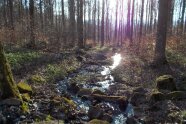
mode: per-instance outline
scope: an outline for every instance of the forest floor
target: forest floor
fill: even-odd
[[[156,82],[156,78],[163,75],[172,75],[176,83],[178,83],[185,80],[184,74],[186,74],[186,56],[184,52],[176,52],[172,50],[167,53],[169,64],[156,68],[152,67],[149,60],[152,56],[149,52],[149,54],[138,55],[134,52],[124,49],[117,48],[115,49],[109,47],[101,48],[96,47],[87,51],[81,50],[75,50],[59,53],[53,53],[38,51],[32,51],[25,49],[22,50],[18,49],[7,51],[7,57],[10,62],[16,82],[27,82],[32,87],[33,93],[28,101],[30,111],[25,114],[17,112],[15,108],[7,111],[7,108],[0,108],[2,112],[0,116],[6,118],[8,122],[14,123],[20,120],[22,123],[33,122],[33,121],[38,122],[47,121],[52,123],[56,123],[55,120],[61,120],[60,123],[86,123],[84,122],[95,123],[92,121],[97,121],[101,120],[105,123],[109,122],[114,124],[125,123],[131,124],[136,123],[168,123],[183,122],[186,118],[185,91],[162,91],[162,93],[157,91]],[[116,53],[121,54],[122,59],[119,65],[114,69],[110,71],[115,80],[111,82],[106,90],[102,90],[102,87],[97,84],[97,82],[104,81],[105,76],[101,75],[100,72],[104,70],[104,67],[108,67],[113,64],[112,56]],[[115,116],[122,111],[127,114],[123,122],[122,117]],[[90,105],[88,112],[85,112],[87,100]],[[79,109],[78,106],[80,106],[78,100],[82,102],[83,98],[83,108]],[[111,109],[115,104],[119,104],[119,109]],[[175,97],[167,98],[167,94],[173,93]],[[132,106],[131,110],[125,112],[130,103]],[[130,111],[135,111],[130,116]],[[100,120],[90,121],[95,118]],[[96,86],[100,90],[94,90]],[[111,81],[111,78],[106,80]],[[79,96],[77,98],[73,96]],[[17,114],[11,114],[11,112]],[[7,116],[11,116],[8,119]]]

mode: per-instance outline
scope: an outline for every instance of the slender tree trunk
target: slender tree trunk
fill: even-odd
[[[141,12],[140,21],[140,26],[139,39],[139,46],[141,44],[141,40],[143,33],[143,23],[144,9],[144,0],[142,0]]]
[[[34,31],[35,27],[35,22],[34,9],[34,0],[30,0],[29,3],[29,7],[30,21],[30,47],[35,48],[36,46],[35,39],[35,35]]]
[[[75,30],[76,32],[75,19],[75,4],[74,0],[68,0],[69,4],[69,14],[70,18],[69,33],[69,43],[70,47],[74,46],[75,41],[76,37]]]
[[[77,25],[78,29],[78,46],[79,48],[83,48],[84,46],[83,42],[84,44],[83,32],[83,0],[79,0],[77,1],[78,5],[77,8],[78,6],[78,21]]]
[[[158,65],[166,64],[167,63],[166,54],[165,56],[166,41],[167,27],[168,17],[168,13],[170,10],[169,6],[168,8],[168,2],[169,4],[170,0],[159,0],[159,12],[158,19],[157,36],[155,49],[155,53],[154,60],[155,64]]]
[[[40,21],[41,25],[41,29],[43,32],[43,26],[44,28],[43,21],[43,2],[44,1],[40,0],[39,5],[40,17],[40,19],[41,23]]]
[[[6,59],[2,43],[0,40],[0,66],[1,64],[0,69],[0,88],[2,92],[2,98],[8,98],[12,97],[21,99],[22,100],[21,96],[20,95],[19,91],[15,82],[13,78],[13,77],[10,66],[8,63],[7,59]]]
[[[131,0],[128,0],[128,6],[127,10],[128,8],[127,19],[127,27],[125,28],[127,28],[126,32],[127,38],[130,38],[131,26]]]
[[[98,34],[97,33],[98,36],[98,44],[100,40],[100,1],[98,0],[98,24],[97,28],[98,32],[97,30]]]
[[[116,16],[115,21],[115,25],[114,38],[114,39],[112,40],[117,41],[117,37],[118,33],[117,35],[118,31],[118,0],[116,0],[116,9],[115,7],[116,11],[115,16]]]
[[[105,29],[104,23],[105,25],[104,21],[105,7],[105,0],[103,0],[102,5],[102,16],[101,29],[101,47],[105,46],[104,45],[105,35],[105,33],[104,30],[105,32],[104,27]]]
[[[135,0],[133,0],[132,9],[132,14],[131,23],[131,27],[130,40],[131,46],[133,43],[133,35],[134,21],[134,12]]]
[[[182,13],[181,19],[181,23],[180,27],[182,32],[180,33],[183,33],[184,29],[184,18],[186,5],[186,0],[183,0]]]

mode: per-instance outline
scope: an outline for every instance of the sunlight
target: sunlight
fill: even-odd
[[[109,67],[112,69],[113,69],[117,67],[120,63],[122,59],[121,54],[116,53],[113,57],[112,57],[114,62],[112,66]]]

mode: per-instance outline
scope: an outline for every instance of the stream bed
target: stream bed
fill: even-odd
[[[81,117],[81,120],[86,121],[90,121],[91,119],[90,114],[92,109],[90,108],[95,105],[94,100],[88,98],[80,97],[77,92],[77,94],[72,92],[68,89],[72,89],[70,85],[73,78],[77,78],[80,74],[83,78],[83,76],[87,76],[91,77],[93,81],[88,81],[83,83],[79,82],[76,82],[81,88],[86,89],[97,90],[102,92],[108,95],[109,87],[115,83],[114,78],[111,74],[111,71],[117,67],[119,65],[123,58],[122,58],[121,54],[115,53],[112,57],[113,63],[111,66],[105,65],[90,65],[92,64],[85,65],[79,69],[76,73],[70,75],[63,80],[58,83],[57,86],[57,91],[62,94],[63,93],[68,94],[77,106],[77,109],[84,111],[85,114]],[[124,110],[120,109],[120,107],[116,102],[112,102],[108,101],[101,101],[97,103],[96,104],[102,106],[100,107],[104,108],[104,114],[107,108],[108,112],[111,116],[110,123],[113,124],[125,124],[128,117],[130,117],[134,116],[134,112],[133,107],[129,102]],[[93,77],[101,77],[98,81]]]

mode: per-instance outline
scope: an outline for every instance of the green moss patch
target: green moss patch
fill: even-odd
[[[31,86],[30,87],[27,83],[23,82],[21,82],[17,84],[18,90],[19,88],[20,93],[32,93],[33,92]]]

